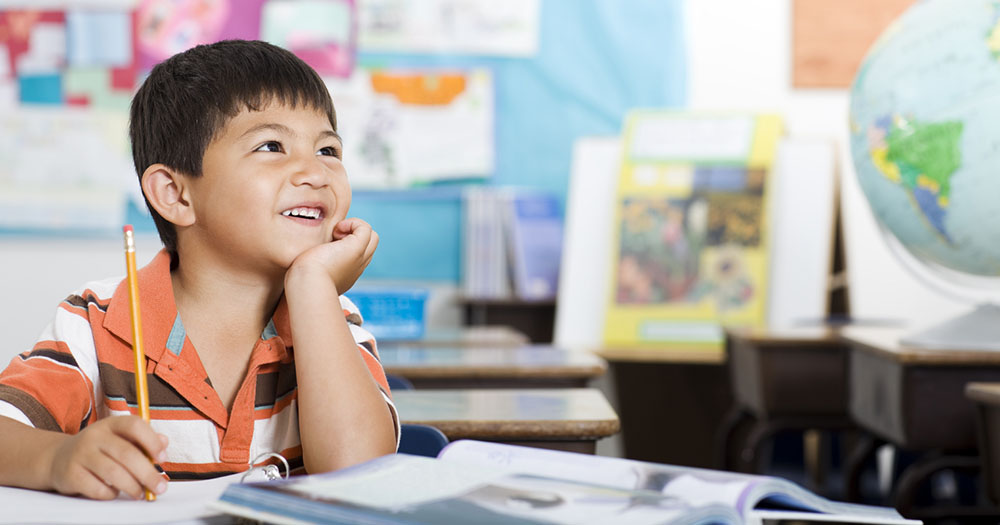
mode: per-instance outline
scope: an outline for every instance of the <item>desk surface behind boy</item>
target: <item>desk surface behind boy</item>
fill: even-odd
[[[381,360],[386,372],[406,378],[417,388],[471,388],[586,387],[589,381],[602,375],[608,366],[602,359],[587,351],[572,351],[544,345],[533,345],[514,347],[480,346],[454,347],[424,346],[399,347],[382,345],[379,349]]]
[[[594,454],[597,440],[614,435],[620,428],[618,416],[600,391],[592,388],[557,388],[553,389],[505,389],[413,390],[396,392],[396,402],[403,422],[432,425],[440,429],[450,440],[475,439]]]
[[[280,452],[297,467],[312,472],[336,469],[394,451],[398,437],[398,420],[371,337],[358,323],[356,308],[339,297],[355,283],[371,260],[379,238],[365,221],[347,217],[351,196],[332,100],[322,78],[292,53],[263,42],[227,41],[186,50],[156,66],[133,98],[129,130],[136,172],[165,249],[138,273],[153,423],[148,424],[133,415],[135,404],[128,297],[120,278],[91,283],[66,299],[34,348],[13,359],[0,379],[0,483],[106,499],[123,492],[138,498],[144,489],[163,490],[162,478],[146,457],[154,458],[173,479],[197,479],[246,470],[262,454]]]

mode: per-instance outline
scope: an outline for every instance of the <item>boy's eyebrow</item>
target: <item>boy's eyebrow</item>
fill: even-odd
[[[263,123],[254,126],[245,131],[239,138],[243,138],[249,135],[265,130],[270,130],[282,134],[295,136],[296,134],[291,128],[279,123]],[[342,145],[343,141],[337,132],[332,130],[325,130],[320,133],[320,137],[331,137],[337,139]]]

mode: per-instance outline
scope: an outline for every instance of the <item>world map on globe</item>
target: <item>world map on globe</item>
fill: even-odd
[[[851,90],[849,121],[852,158],[860,185],[877,219],[916,259],[970,275],[1000,277],[1000,0],[924,0],[913,5],[883,33],[861,64]]]

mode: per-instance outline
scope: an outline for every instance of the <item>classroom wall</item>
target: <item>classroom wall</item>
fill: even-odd
[[[830,138],[836,142],[842,196],[841,209],[844,222],[851,312],[859,318],[901,319],[915,326],[924,326],[966,310],[971,306],[935,291],[912,276],[893,255],[879,235],[875,220],[856,180],[848,146],[848,94],[846,90],[791,89],[791,0],[686,0],[685,5],[685,22],[688,59],[688,105],[693,108],[722,108],[771,109],[783,112],[789,135]]]
[[[965,305],[935,293],[909,275],[895,259],[878,236],[873,217],[856,183],[847,145],[847,93],[843,90],[794,90],[790,88],[790,0],[684,0],[682,7],[687,58],[686,97],[692,108],[771,109],[785,112],[789,134],[827,137],[837,142],[843,195],[843,209],[848,247],[852,309],[858,317],[903,318],[922,325],[938,317],[966,309]],[[29,346],[50,317],[56,304],[69,292],[89,280],[123,273],[119,238],[0,237],[0,292],[4,297],[0,310],[5,336],[0,346],[0,363]],[[458,312],[451,302],[456,289],[445,282],[427,282],[435,291],[430,317],[433,323],[449,324],[457,322]],[[159,248],[154,236],[140,238],[140,263],[152,256],[151,247]],[[532,159],[514,159],[508,170],[517,177],[519,163],[530,163]],[[449,227],[441,235],[450,244],[457,233]],[[383,245],[383,254],[394,252]]]

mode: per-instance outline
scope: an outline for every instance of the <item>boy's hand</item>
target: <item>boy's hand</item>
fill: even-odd
[[[54,452],[50,472],[52,488],[61,493],[103,500],[114,499],[122,492],[135,499],[142,499],[145,487],[157,494],[164,492],[167,486],[164,477],[151,463],[146,454],[160,462],[168,444],[166,436],[156,433],[150,425],[137,416],[118,416],[99,420],[78,433],[65,439]]]
[[[334,229],[332,242],[322,244],[306,251],[297,257],[286,275],[286,288],[293,271],[322,269],[332,280],[339,294],[343,294],[352,287],[371,261],[379,240],[378,235],[367,222],[358,218],[348,218],[339,222]]]

